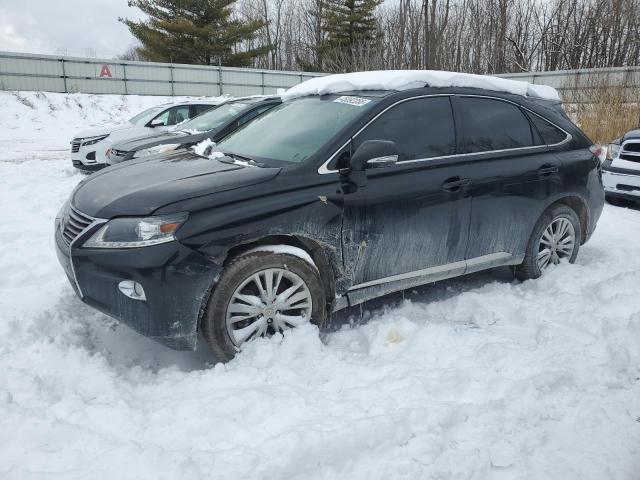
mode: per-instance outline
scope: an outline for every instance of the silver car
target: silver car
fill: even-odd
[[[74,167],[86,171],[93,171],[101,169],[107,165],[108,155],[111,146],[115,143],[136,138],[143,138],[155,135],[217,106],[221,101],[205,100],[196,100],[186,102],[162,104],[143,111],[133,117],[126,123],[118,125],[107,125],[80,132],[71,140],[71,157]]]

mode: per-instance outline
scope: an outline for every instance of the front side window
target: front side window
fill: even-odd
[[[185,121],[189,118],[189,105],[184,105],[171,108],[159,115],[153,119],[153,125],[170,126],[175,125]]]
[[[146,124],[159,113],[161,112],[164,107],[153,107],[139,113],[130,119],[129,122],[133,124],[140,125],[144,125]]]
[[[286,102],[270,110],[227,137],[217,145],[220,150],[269,163],[269,159],[276,163],[301,163],[315,153],[349,123],[377,103],[378,99],[370,97],[356,97],[329,95],[323,97],[313,96],[300,98]]]
[[[400,152],[398,161],[402,161],[452,155],[456,153],[456,141],[454,121],[449,97],[441,97],[419,98],[406,101],[394,106],[382,114],[353,139],[354,152],[361,143],[367,140],[389,140],[394,141]]]
[[[464,133],[464,148],[466,153],[470,153],[528,147],[535,145],[530,123],[520,108],[511,103],[493,99],[469,97],[461,97],[457,99]]]

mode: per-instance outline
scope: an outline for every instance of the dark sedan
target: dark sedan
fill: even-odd
[[[281,99],[277,97],[270,97],[258,96],[232,100],[213,110],[207,112],[177,126],[176,130],[162,133],[152,137],[142,137],[131,139],[114,145],[108,154],[108,163],[112,165],[128,160],[188,148],[208,139],[214,142],[218,141],[268,110],[281,103]]]

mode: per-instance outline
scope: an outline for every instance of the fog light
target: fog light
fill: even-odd
[[[126,280],[120,282],[118,286],[119,290],[125,295],[130,298],[137,300],[146,301],[146,296],[143,288],[141,284],[137,282],[130,280]]]

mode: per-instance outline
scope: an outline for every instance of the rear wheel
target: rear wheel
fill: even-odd
[[[326,305],[324,291],[317,268],[302,258],[286,253],[252,252],[238,257],[229,264],[221,276],[209,300],[201,328],[207,342],[220,361],[229,361],[247,342],[260,337],[264,337],[309,323],[322,324],[326,318]]]
[[[574,263],[577,256],[582,236],[581,226],[577,215],[574,210],[565,205],[555,205],[544,212],[536,224],[529,242],[523,263],[516,268],[516,276],[522,280],[537,278],[551,265],[556,265],[564,261]]]

